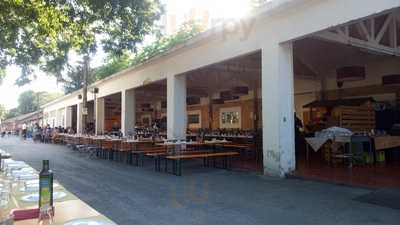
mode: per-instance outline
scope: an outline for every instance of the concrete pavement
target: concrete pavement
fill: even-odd
[[[94,159],[89,159],[63,146],[47,144],[39,144],[10,137],[0,139],[0,148],[12,153],[15,159],[25,161],[40,171],[42,159],[49,159],[56,179],[70,191],[94,208],[119,224],[124,225],[138,224],[142,225],[202,225],[206,224],[219,225],[330,225],[338,224],[345,225],[379,225],[400,224],[400,210],[393,209],[360,202],[354,199],[372,192],[371,190],[293,179],[284,180],[241,172],[202,168],[198,165],[185,165],[183,177],[178,177],[168,174],[155,172],[150,161],[144,168],[139,168],[125,164]]]

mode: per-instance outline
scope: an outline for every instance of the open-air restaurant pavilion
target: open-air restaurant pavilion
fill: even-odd
[[[90,85],[87,94],[87,104],[83,104],[83,90],[79,90],[42,106],[40,111],[8,121],[8,128],[0,127],[2,131],[19,127],[19,121],[28,121],[31,126],[37,122],[63,132],[55,132],[45,142],[68,146],[63,150],[78,152],[78,159],[86,163],[90,160],[97,163],[109,164],[135,169],[151,164],[156,176],[169,176],[176,180],[182,179],[194,166],[204,173],[216,169],[248,171],[281,178],[298,177],[372,188],[400,187],[400,0],[273,0],[246,18],[238,21],[229,21],[200,34],[183,44],[138,66],[127,69]],[[32,213],[39,214],[37,206],[42,200],[53,208],[47,208],[49,217],[53,217],[54,224],[96,224],[111,225],[115,223],[66,190],[62,185],[53,179],[48,160],[44,160],[40,185],[37,171],[24,162],[13,159],[4,147],[0,152],[0,220],[13,215],[16,225],[39,224]]]
[[[70,128],[70,134],[59,134],[52,138],[57,143],[63,143],[94,158],[120,161],[139,166],[147,159],[153,160],[155,170],[181,175],[187,161],[195,161],[207,166],[254,171],[279,177],[294,176],[374,187],[389,186],[400,186],[400,135],[400,9],[398,0],[365,1],[361,0],[332,0],[320,1],[298,0],[279,0],[271,2],[246,19],[221,25],[203,33],[163,55],[156,57],[141,65],[123,71],[103,80],[96,82],[89,87],[87,108],[82,107],[82,89],[43,106],[43,123],[56,127]],[[87,126],[82,125],[82,117],[87,117]]]

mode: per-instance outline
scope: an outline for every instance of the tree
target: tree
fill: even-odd
[[[34,112],[40,109],[41,106],[61,96],[57,93],[37,92],[36,92],[29,90],[31,91],[26,91],[20,94],[19,98],[18,99],[18,105],[17,110],[19,114],[24,114]]]
[[[202,30],[201,26],[197,24],[192,21],[189,22],[182,25],[182,26],[176,34],[169,36],[160,38],[149,46],[144,47],[142,51],[137,54],[132,61],[131,66],[135,66],[145,62],[154,57],[165,53],[169,50],[178,45],[184,43],[188,40],[199,34]]]
[[[5,115],[4,117],[5,121],[7,119],[13,118],[20,115],[20,113],[19,113],[17,108],[13,108],[13,109],[8,110]]]
[[[110,53],[114,55],[121,55],[126,51],[136,51],[136,45],[142,42],[145,36],[151,32],[155,21],[159,19],[162,12],[160,0],[24,0],[1,0],[0,5],[0,67],[3,71],[8,64],[16,64],[22,68],[22,73],[16,84],[22,85],[31,81],[32,65],[39,65],[41,69],[54,75],[62,81],[62,73],[68,65],[68,55],[72,49],[83,57],[83,100],[82,107],[86,109],[87,99],[87,89],[90,57],[100,45],[106,53]],[[82,116],[82,125],[86,126],[86,115]]]
[[[185,42],[200,33],[203,29],[197,23],[190,22],[183,25],[176,34],[165,37],[160,37],[154,42],[140,50],[137,54],[133,55],[126,52],[119,56],[111,55],[106,59],[106,63],[103,65],[90,71],[89,79],[89,83],[92,83],[98,80],[100,80],[119,72],[130,67],[136,66],[154,57],[165,53],[176,46]],[[66,94],[81,89],[83,86],[83,67],[82,63],[78,66],[70,69],[66,77],[63,82],[64,84],[64,90]]]
[[[19,106],[17,107],[18,111],[20,114],[24,114],[36,111],[38,110],[37,99],[37,98],[34,92],[32,91],[28,91],[21,93],[18,99]]]
[[[136,50],[136,45],[142,41],[144,37],[152,31],[154,21],[158,20],[162,12],[161,3],[157,0],[36,0],[1,0],[0,5],[0,69],[4,72],[7,65],[14,64],[22,67],[22,73],[16,83],[20,85],[25,84],[33,79],[33,66],[37,66],[44,71],[52,73],[62,80],[61,74],[68,62],[68,55],[71,50],[75,50],[78,54],[85,55],[93,53],[100,44],[105,51],[120,55],[126,50],[132,51]]]
[[[100,80],[126,69],[131,65],[132,61],[132,55],[127,53],[122,54],[124,55],[118,56],[114,56],[110,55],[106,61],[108,62],[105,65],[101,66],[93,71],[94,73],[95,80]]]
[[[77,66],[73,67],[69,67],[66,77],[62,81],[65,95],[66,94],[68,94],[78,90],[82,89],[84,83],[83,76],[84,70],[83,66],[84,66],[82,62],[80,62]],[[94,74],[94,70],[91,70],[89,75],[88,78],[88,84],[92,83],[96,80],[96,76]]]

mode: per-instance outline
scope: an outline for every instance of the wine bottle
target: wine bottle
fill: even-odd
[[[39,205],[40,211],[47,211],[47,210],[52,208],[53,206],[53,172],[50,170],[49,165],[49,160],[43,160],[43,166],[41,171],[39,175]]]

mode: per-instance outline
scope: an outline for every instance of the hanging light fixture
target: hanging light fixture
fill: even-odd
[[[382,77],[382,82],[383,86],[400,86],[400,74],[393,74],[391,75],[386,75]]]
[[[349,82],[356,81],[365,80],[366,76],[366,72],[365,67],[361,66],[345,66],[347,67],[343,67],[339,68],[336,70],[337,80],[338,83],[345,82]]]

